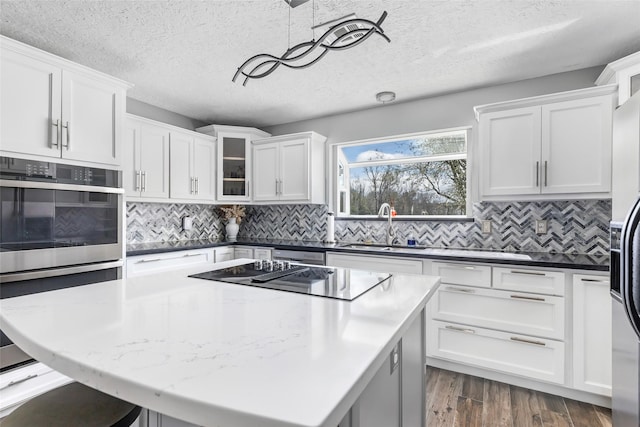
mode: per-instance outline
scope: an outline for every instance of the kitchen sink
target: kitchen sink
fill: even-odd
[[[380,252],[385,253],[416,253],[426,255],[439,256],[462,257],[492,258],[499,259],[530,260],[530,255],[490,250],[459,248],[432,248],[420,246],[393,246],[366,244],[346,244],[339,246],[340,248]]]
[[[339,247],[349,249],[363,250],[385,252],[401,252],[408,253],[406,252],[416,253],[416,252],[420,253],[424,252],[427,248],[419,246],[385,246],[381,245],[361,244],[347,244]]]

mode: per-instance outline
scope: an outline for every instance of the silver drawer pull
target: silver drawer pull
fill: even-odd
[[[601,279],[597,279],[581,278],[581,281],[586,282],[601,283],[605,283],[609,281],[607,280]]]
[[[546,300],[545,298],[537,297],[533,297],[517,295],[510,295],[510,298],[517,299],[529,300],[534,301],[538,301],[545,302]]]
[[[510,273],[513,274],[534,275],[537,276],[546,276],[546,274],[544,273],[527,271],[511,270]]]
[[[161,261],[164,259],[160,258],[157,258],[155,259],[143,259],[136,262],[136,264],[147,263],[149,263]]]
[[[475,333],[475,330],[467,328],[456,327],[454,326],[446,325],[445,328],[446,329],[452,330],[460,332],[469,333]]]
[[[3,390],[10,387],[24,382],[34,378],[38,377],[38,374],[32,374],[18,380],[11,381],[6,385],[0,388],[0,390]]]
[[[204,255],[202,254],[194,253],[192,254],[187,254],[180,256],[163,258],[147,259],[143,259],[136,262],[136,264],[145,263],[149,263],[161,261],[165,261],[179,259],[190,257],[194,257]]]
[[[516,337],[511,337],[509,338],[513,341],[519,342],[536,345],[541,346],[546,346],[546,343],[540,341],[530,340],[522,338]]]
[[[464,266],[463,268],[467,270],[474,270],[477,268],[470,266]]]
[[[452,291],[467,293],[475,293],[475,290],[471,289],[460,288],[456,287],[447,286],[446,289]]]

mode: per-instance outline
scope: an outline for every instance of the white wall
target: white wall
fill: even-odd
[[[127,98],[127,103],[126,108],[127,112],[138,116],[154,120],[190,130],[206,125],[206,123],[157,107],[131,98]]]
[[[593,86],[604,66],[590,68],[511,83],[449,94],[441,96],[404,102],[396,102],[364,110],[263,128],[267,132],[277,135],[313,130],[327,137],[329,143],[350,141],[462,126],[473,126],[475,122],[473,111],[473,106],[589,87]],[[372,93],[372,104],[376,102]],[[394,90],[386,87],[380,90]],[[398,94],[399,99],[403,94]]]

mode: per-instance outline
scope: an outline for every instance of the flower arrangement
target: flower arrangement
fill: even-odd
[[[221,206],[220,209],[225,219],[228,220],[232,218],[236,218],[236,222],[238,225],[241,221],[246,215],[245,207],[240,205],[233,205],[229,206]]]

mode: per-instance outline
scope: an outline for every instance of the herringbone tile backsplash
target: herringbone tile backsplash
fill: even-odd
[[[608,229],[611,216],[611,200],[579,200],[581,201],[476,203],[473,207],[473,221],[395,221],[395,226],[399,243],[404,243],[409,236],[414,236],[420,245],[435,247],[463,247],[518,251],[599,254],[607,254],[609,246]],[[224,225],[216,206],[202,205],[127,203],[127,243],[178,240],[207,239],[224,239]],[[327,207],[323,205],[270,205],[266,206],[246,206],[247,216],[240,225],[239,238],[249,238],[320,241],[324,239],[326,230]],[[371,238],[376,242],[383,243],[387,221],[375,220],[348,219],[335,221],[336,239],[341,242],[359,242]],[[534,228],[535,220],[548,220],[548,233],[540,235],[536,234]],[[192,216],[194,225],[193,230],[186,232],[181,229],[182,216]],[[481,220],[491,220],[492,232],[488,234],[481,234]]]

